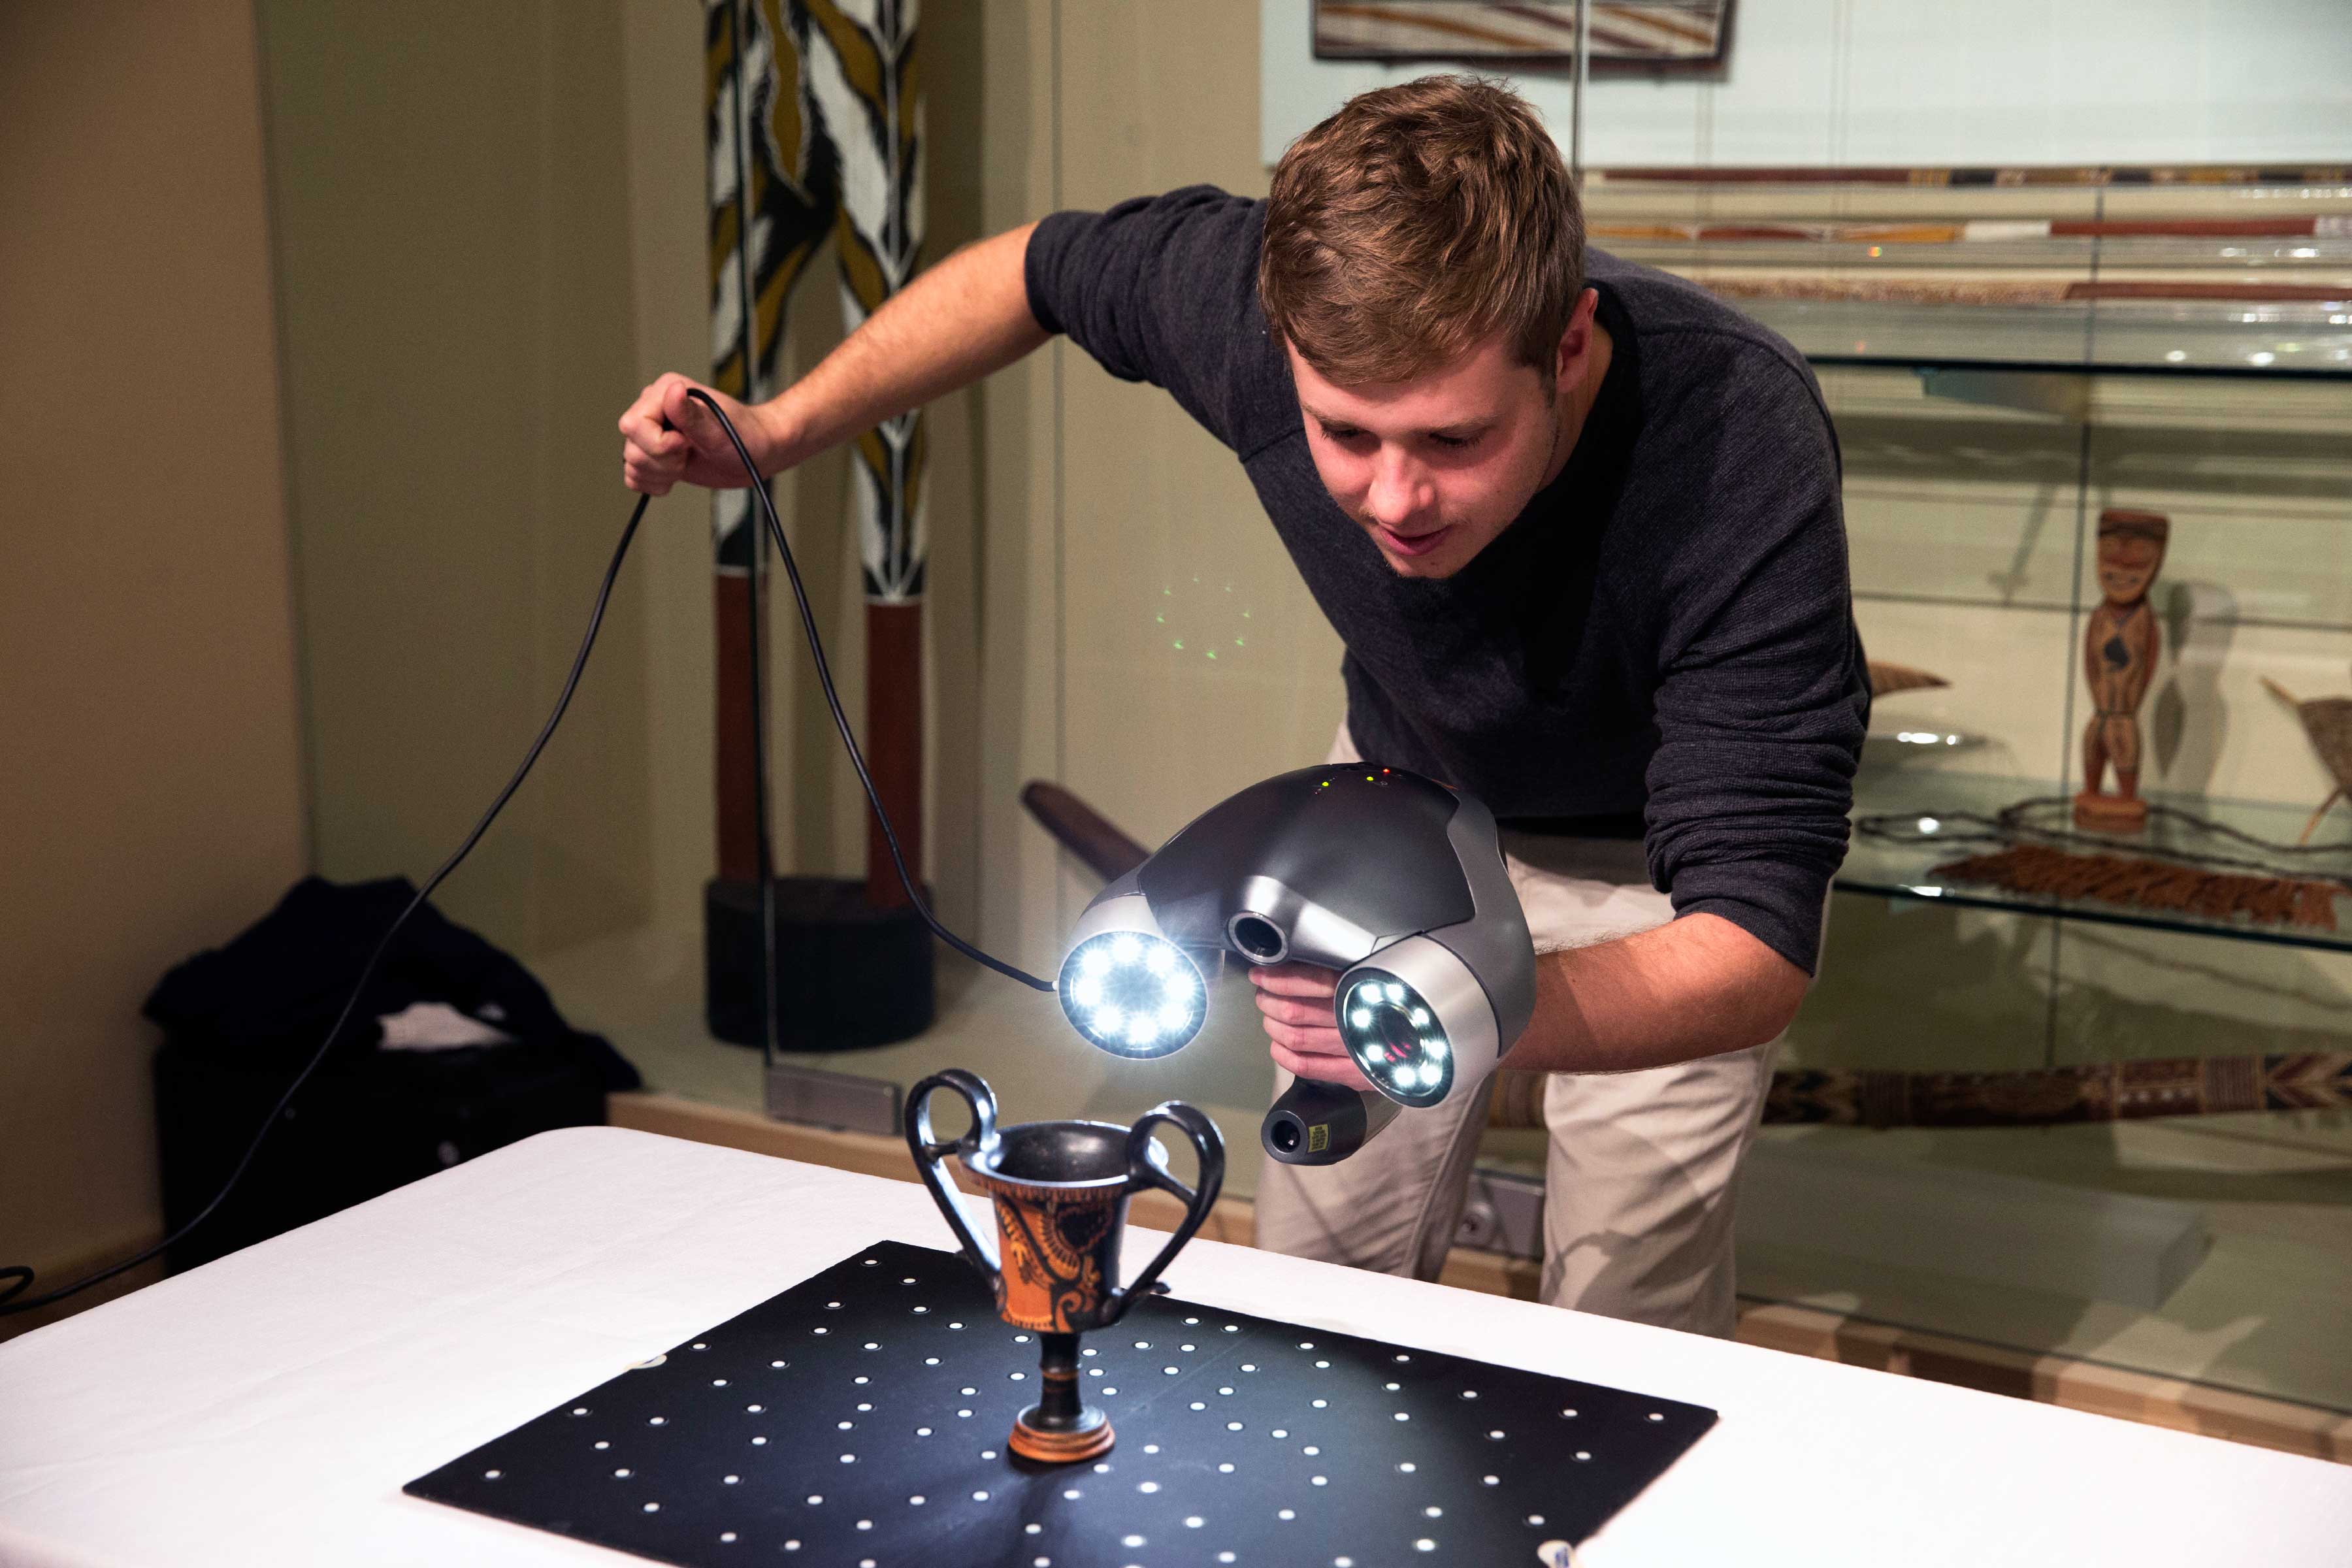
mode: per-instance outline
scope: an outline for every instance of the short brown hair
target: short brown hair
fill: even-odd
[[[1259,269],[1259,293],[1269,323],[1318,374],[1344,386],[1402,381],[1452,360],[1499,331],[1517,360],[1536,368],[1549,386],[1557,349],[1583,284],[1583,216],[1557,147],[1527,101],[1497,82],[1439,74],[1360,95],[1287,148],[1272,178]]]

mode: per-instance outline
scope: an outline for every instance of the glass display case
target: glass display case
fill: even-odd
[[[1964,188],[1923,171],[1901,182],[1593,176],[1587,186],[1592,244],[1696,279],[1791,341],[1813,363],[1843,449],[1855,610],[1879,691],[1856,786],[1855,835],[1833,899],[1822,974],[1787,1043],[1770,1113],[1741,1198],[1741,1291],[2036,1354],[2054,1352],[2338,1412],[2352,1410],[2352,1348],[2311,1331],[2352,1299],[2352,811],[2336,795],[2352,770],[2352,180],[2208,171],[2042,173]],[[2162,563],[2131,615],[2154,622],[2136,709],[2145,827],[2118,833],[2079,826],[2086,732],[2104,714],[2084,666],[2118,657],[2102,607],[2102,517],[2163,518]],[[1539,1133],[1492,1133],[1489,1163],[1532,1173]],[[2118,1273],[2076,1267],[2092,1256],[2136,1260]],[[2060,858],[2023,876],[2018,852]]]

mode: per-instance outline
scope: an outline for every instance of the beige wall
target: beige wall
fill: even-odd
[[[617,485],[613,419],[635,384],[623,29],[617,5],[371,5],[353,0],[260,0],[287,392],[287,432],[319,868],[330,877],[425,876],[446,857],[512,770],[560,689],[629,501]],[[530,783],[436,901],[455,918],[526,955],[644,921],[653,906],[645,574],[625,573],[578,700]]]
[[[154,1035],[137,1009],[165,967],[232,934],[270,904],[306,863],[254,18],[248,0],[176,3],[0,6],[0,424],[12,433],[0,584],[0,1260],[67,1270],[152,1237],[161,1223],[147,1063]]]

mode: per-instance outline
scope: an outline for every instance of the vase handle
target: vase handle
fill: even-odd
[[[996,1103],[990,1087],[977,1075],[961,1068],[949,1068],[920,1080],[908,1091],[904,1116],[906,1138],[919,1174],[955,1236],[965,1256],[995,1287],[1002,1269],[993,1238],[978,1236],[970,1226],[958,1200],[956,1190],[944,1170],[945,1158],[959,1152],[968,1154],[993,1146],[997,1140],[995,1122]],[[933,1135],[927,1104],[933,1092],[942,1089],[950,1089],[966,1102],[972,1113],[972,1127],[959,1140],[938,1141]]]
[[[1205,1220],[1221,1191],[1224,1163],[1223,1140],[1213,1121],[1204,1113],[1184,1102],[1169,1100],[1152,1109],[1131,1128],[1128,1146],[1129,1192],[1153,1187],[1171,1194],[1187,1205],[1184,1219],[1160,1252],[1129,1286],[1112,1288],[1096,1321],[1097,1329],[1117,1323],[1139,1299],[1166,1289],[1159,1283],[1160,1275]],[[1181,1131],[1194,1146],[1200,1162],[1197,1187],[1186,1187],[1154,1154],[1153,1128],[1163,1121]]]

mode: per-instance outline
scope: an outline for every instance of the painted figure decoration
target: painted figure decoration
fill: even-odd
[[[2150,686],[2159,649],[2159,632],[2147,595],[2162,564],[2168,539],[2169,519],[2155,512],[2113,509],[2101,511],[2097,530],[2096,571],[2103,602],[2090,615],[2085,635],[2084,667],[2094,710],[2084,737],[2084,787],[2074,799],[2074,821],[2079,827],[2111,832],[2139,832],[2145,826],[2147,807],[2137,793],[2142,751],[2137,711]],[[2111,794],[2104,788],[2105,773],[2112,766],[2116,786]]]
[[[1117,1324],[1137,1301],[1165,1289],[1159,1277],[1207,1216],[1221,1192],[1224,1146],[1213,1121],[1195,1108],[1172,1100],[1156,1106],[1130,1127],[1085,1121],[1034,1122],[999,1129],[995,1098],[983,1079],[963,1069],[950,1068],[913,1086],[905,1103],[905,1133],[919,1171],[968,1259],[991,1281],[998,1314],[1007,1324],[1038,1333],[1042,1397],[1017,1415],[1008,1446],[1015,1455],[1039,1463],[1062,1464],[1097,1458],[1116,1440],[1106,1414],[1084,1402],[1079,1390],[1079,1335]],[[1118,1284],[1120,1247],[1129,1198],[1146,1188],[1166,1191],[1184,1205],[1184,1218],[1162,1250],[1130,1284]],[[944,1168],[952,1153],[993,1202],[997,1226],[992,1238],[969,1226]],[[1188,1187],[1170,1172],[1153,1133],[1163,1123],[1183,1133],[1196,1148],[1197,1184]],[[929,1107],[934,1092],[944,1089],[966,1101],[972,1121],[960,1139],[935,1137]]]

